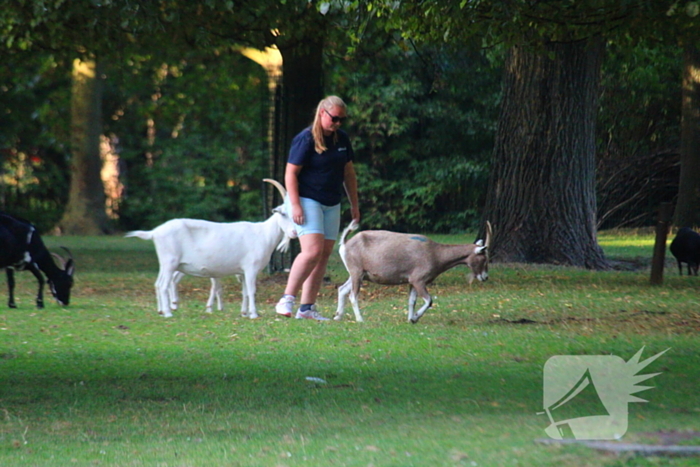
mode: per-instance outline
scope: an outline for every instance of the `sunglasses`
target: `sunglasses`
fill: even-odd
[[[324,108],[325,113],[330,117],[332,122],[335,123],[342,123],[348,118],[346,117],[335,116],[331,114],[326,110]]]

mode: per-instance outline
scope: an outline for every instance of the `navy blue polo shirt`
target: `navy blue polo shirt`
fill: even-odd
[[[342,197],[345,165],[353,159],[354,155],[348,134],[341,130],[337,130],[337,143],[332,135],[324,138],[327,150],[320,154],[316,153],[313,136],[309,127],[294,137],[291,144],[288,162],[302,167],[298,177],[299,187],[299,196],[312,199],[326,206],[333,206],[340,203]]]

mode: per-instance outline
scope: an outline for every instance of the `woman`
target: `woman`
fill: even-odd
[[[291,318],[298,292],[302,290],[300,307],[296,313],[296,319],[328,320],[318,313],[315,304],[331,253],[338,235],[340,224],[340,203],[344,187],[350,203],[353,220],[360,221],[356,175],[353,165],[353,151],[348,135],[339,128],[347,116],[345,103],[338,96],[328,96],[318,104],[312,125],[302,131],[293,139],[285,172],[285,183],[288,194],[285,200],[285,207],[295,224],[301,247],[301,251],[292,264],[284,294],[276,306],[276,313]]]

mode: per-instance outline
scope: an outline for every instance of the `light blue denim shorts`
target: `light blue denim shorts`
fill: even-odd
[[[303,225],[295,224],[297,235],[302,236],[306,234],[323,234],[326,240],[337,240],[340,226],[341,208],[340,203],[333,206],[326,206],[314,200],[308,198],[300,197],[300,201],[303,211],[305,221]],[[284,202],[285,209],[291,218],[291,204],[287,196]]]

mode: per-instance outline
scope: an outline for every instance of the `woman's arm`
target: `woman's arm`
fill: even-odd
[[[344,174],[344,185],[351,207],[351,213],[353,221],[360,222],[360,213],[358,195],[356,172],[352,160],[345,165]]]
[[[285,171],[285,185],[292,209],[291,215],[293,220],[296,224],[301,225],[304,223],[304,216],[300,201],[298,185],[298,176],[303,166],[287,163]]]

